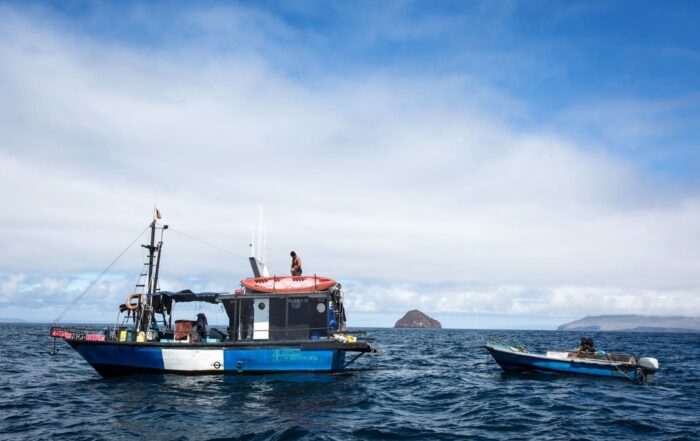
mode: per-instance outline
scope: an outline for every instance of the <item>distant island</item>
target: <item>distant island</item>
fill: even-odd
[[[558,326],[557,330],[562,331],[617,331],[640,332],[700,332],[700,317],[664,316],[622,315],[602,315],[598,316],[588,316],[578,320]]]
[[[410,310],[402,318],[398,320],[394,326],[394,328],[421,328],[442,329],[440,322],[428,316],[422,312],[417,310]]]
[[[26,323],[26,321],[21,319],[14,318],[0,317],[0,323]]]

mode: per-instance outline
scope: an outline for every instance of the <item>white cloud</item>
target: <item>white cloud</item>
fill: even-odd
[[[700,260],[700,205],[696,189],[674,189],[655,183],[629,161],[611,156],[576,139],[537,128],[513,129],[502,117],[523,104],[486,86],[472,76],[418,76],[369,70],[323,74],[318,64],[310,66],[317,78],[297,78],[277,69],[268,59],[245,53],[213,52],[183,43],[174,49],[140,48],[62,34],[52,25],[3,9],[5,27],[0,44],[0,201],[0,267],[4,274],[0,302],[33,306],[56,302],[30,296],[19,288],[30,274],[55,274],[62,281],[77,273],[98,272],[146,225],[155,196],[171,227],[245,255],[257,201],[265,202],[269,227],[270,262],[277,272],[285,271],[290,248],[301,253],[306,271],[359,281],[348,299],[353,309],[367,312],[418,307],[437,312],[532,314],[585,314],[596,312],[698,313],[696,276]],[[248,271],[246,264],[172,233],[167,234],[163,277],[176,290],[196,276],[207,289],[232,289]],[[141,250],[135,249],[115,269],[118,279],[98,288],[110,302],[122,302],[142,261]],[[259,36],[267,54],[285,52],[286,46]],[[292,31],[274,20],[264,23],[279,36]],[[55,293],[60,281],[43,280],[42,290]],[[235,26],[224,30],[232,38],[238,32]],[[195,18],[209,24],[212,16]],[[240,37],[256,32],[245,28]]]
[[[379,313],[384,312],[399,313],[414,308],[441,314],[458,314],[483,315],[489,314],[533,316],[540,317],[548,315],[559,316],[574,316],[582,314],[627,314],[668,315],[681,313],[677,305],[683,304],[682,313],[688,315],[700,315],[700,300],[693,289],[641,290],[599,286],[569,285],[552,286],[512,285],[459,286],[419,285],[415,286],[373,283],[347,283],[347,303],[352,310],[367,313]]]

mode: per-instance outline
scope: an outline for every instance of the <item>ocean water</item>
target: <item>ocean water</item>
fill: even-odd
[[[63,342],[59,342],[60,354],[52,357],[47,325],[0,324],[0,438],[13,439],[145,439],[340,440],[414,439],[419,440],[573,439],[590,440],[631,439],[677,440],[700,439],[700,334],[620,333],[592,334],[599,348],[657,357],[662,367],[653,385],[639,385],[623,380],[543,374],[504,374],[482,347],[487,335],[520,343],[533,350],[576,347],[580,334],[574,332],[518,331],[369,329],[367,335],[382,352],[362,357],[353,369],[337,374],[226,375],[204,376],[156,375],[103,379]]]

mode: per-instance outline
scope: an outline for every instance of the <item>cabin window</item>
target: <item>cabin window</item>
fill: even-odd
[[[282,298],[271,298],[269,302],[269,320],[270,340],[285,340],[286,318],[286,299]]]
[[[245,340],[252,340],[254,335],[255,317],[260,317],[266,313],[269,314],[269,339],[273,341],[288,340],[307,340],[328,336],[329,311],[327,298],[292,297],[270,298],[265,302],[261,302],[261,298],[241,298],[225,306],[229,317],[234,316],[237,320],[230,320],[230,331],[237,330],[231,337],[232,339]]]
[[[292,298],[288,300],[287,335],[287,339],[312,339],[328,335],[328,318],[327,299],[303,298]]]
[[[288,300],[288,306],[287,310],[288,314],[287,319],[287,338],[291,340],[305,340],[309,338],[309,298],[292,298]]]
[[[312,299],[313,305],[309,312],[310,314],[309,321],[311,329],[310,330],[309,338],[328,336],[328,322],[327,299],[323,298],[321,299]]]

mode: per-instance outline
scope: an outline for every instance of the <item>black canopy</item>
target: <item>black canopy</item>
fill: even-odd
[[[183,291],[173,292],[162,291],[152,295],[154,300],[160,300],[166,303],[170,301],[181,302],[204,302],[216,304],[218,296],[225,293],[204,292],[200,293],[196,293],[189,290],[181,290]]]

